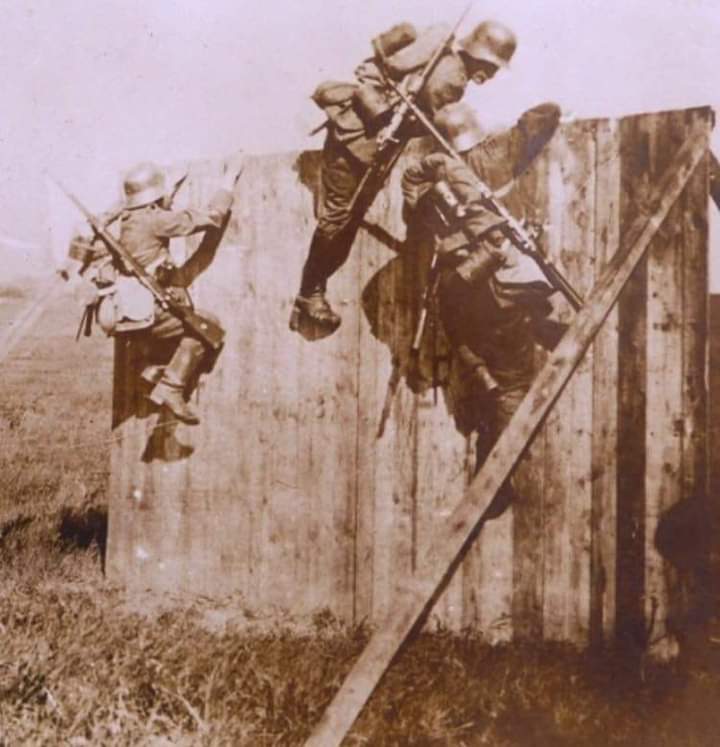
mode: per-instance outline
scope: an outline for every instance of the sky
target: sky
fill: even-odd
[[[58,175],[96,210],[102,210],[117,193],[120,173],[135,161],[151,159],[162,163],[222,156],[239,149],[257,153],[320,147],[322,136],[307,137],[323,115],[308,98],[319,81],[350,79],[357,63],[370,54],[369,39],[396,22],[407,20],[419,27],[438,22],[454,22],[467,5],[466,0],[276,0],[263,3],[251,0],[0,0],[0,64],[3,110],[0,119],[0,235],[43,243],[47,233],[48,213],[44,173]],[[720,105],[720,0],[477,0],[460,33],[485,17],[499,20],[514,28],[520,42],[511,69],[481,88],[471,87],[470,99],[490,127],[510,122],[526,108],[543,100],[556,99],[568,116],[601,117],[700,105]],[[718,132],[713,142],[720,152]]]

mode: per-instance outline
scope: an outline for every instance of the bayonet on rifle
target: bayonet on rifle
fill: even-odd
[[[103,241],[114,258],[150,292],[162,308],[174,315],[213,349],[218,350],[223,344],[224,330],[216,323],[175,300],[171,293],[165,288],[150,274],[144,268],[79,200],[60,183],[55,183],[83,214],[96,235]]]

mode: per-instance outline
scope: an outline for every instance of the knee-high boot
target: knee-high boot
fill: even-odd
[[[169,363],[164,369],[162,377],[150,393],[149,398],[156,404],[168,408],[178,420],[193,425],[199,423],[199,419],[195,411],[185,400],[185,390],[204,359],[206,354],[206,347],[200,340],[190,337],[183,337]]]

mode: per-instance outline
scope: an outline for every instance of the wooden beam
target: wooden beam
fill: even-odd
[[[482,525],[484,512],[557,399],[615,303],[621,291],[698,164],[707,151],[708,132],[706,124],[695,129],[664,174],[644,209],[639,207],[638,216],[624,237],[624,241],[569,330],[536,378],[529,392],[444,527],[440,527],[429,555],[437,560],[426,576],[409,587],[398,589],[395,601],[355,664],[318,725],[306,743],[306,747],[335,747],[341,743],[389,665],[406,639],[421,623],[447,581],[452,575]]]
[[[709,184],[710,194],[716,206],[720,209],[720,164],[715,154],[710,150],[709,157]]]

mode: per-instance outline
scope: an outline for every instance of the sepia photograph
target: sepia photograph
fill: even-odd
[[[719,0],[275,0],[265,4],[241,0],[0,0],[0,65],[4,105],[0,117],[0,747],[376,747],[638,747],[710,747],[720,740],[720,257]]]

